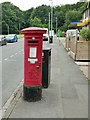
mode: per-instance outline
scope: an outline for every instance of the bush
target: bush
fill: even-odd
[[[84,26],[80,32],[80,36],[81,34],[82,38],[85,38],[86,40],[90,40],[90,29],[89,29],[85,27]]]
[[[88,34],[87,37],[89,41],[90,39],[90,29],[88,29]]]

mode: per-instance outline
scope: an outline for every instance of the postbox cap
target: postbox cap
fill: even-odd
[[[47,30],[43,28],[35,27],[30,27],[28,28],[22,29],[21,32],[22,34],[31,33],[39,33],[43,34],[47,32]]]

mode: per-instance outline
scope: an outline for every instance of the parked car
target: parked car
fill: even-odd
[[[6,38],[7,42],[17,42],[18,40],[18,38],[16,34],[8,34]]]
[[[7,44],[7,40],[6,40],[5,36],[1,35],[0,36],[0,46],[6,45]]]

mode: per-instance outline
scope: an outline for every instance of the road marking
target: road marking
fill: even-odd
[[[6,60],[8,60],[8,58],[3,59]]]
[[[9,56],[12,58],[14,55]]]
[[[17,55],[17,53],[14,54]]]

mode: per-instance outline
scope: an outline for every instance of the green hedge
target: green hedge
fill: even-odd
[[[90,40],[90,29],[89,29],[85,27],[84,26],[80,32],[80,36],[81,35],[83,39],[84,37],[87,41]]]

